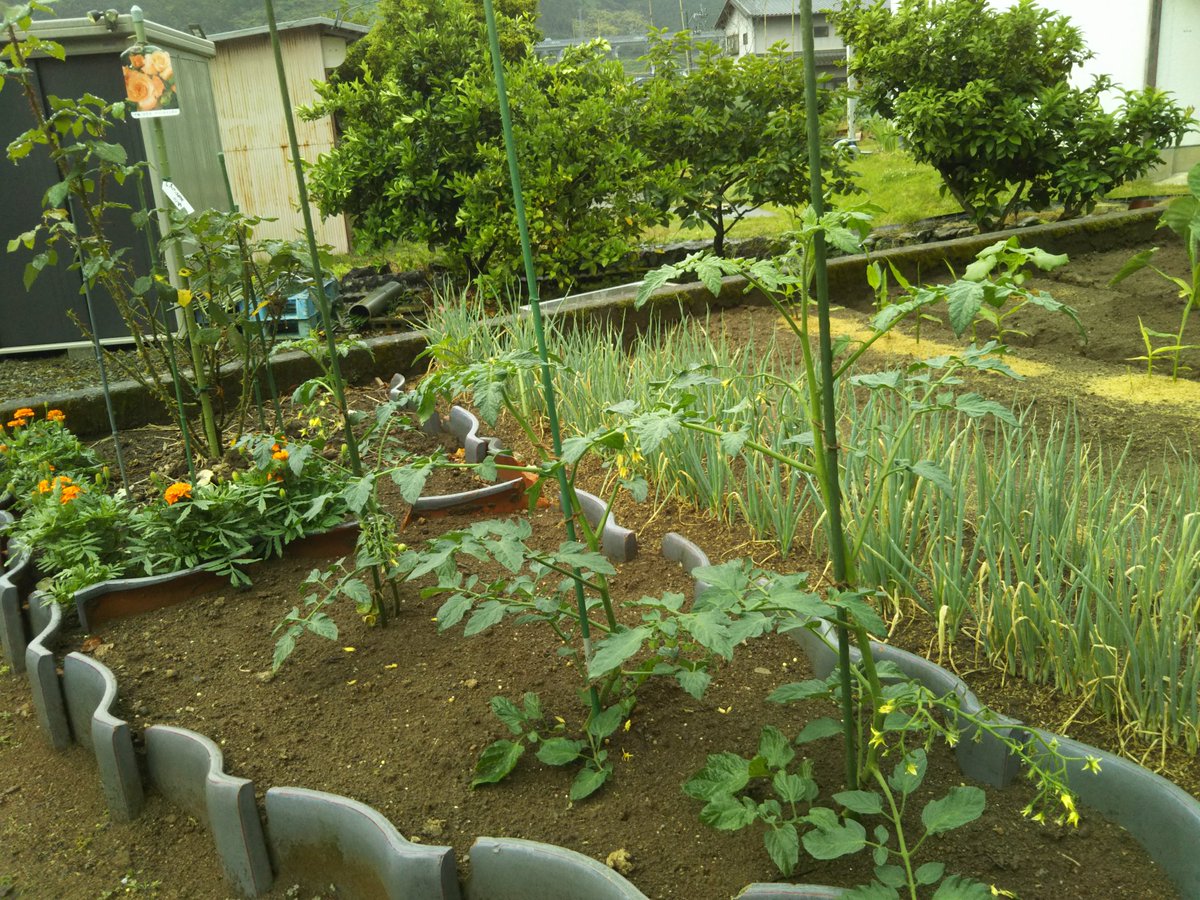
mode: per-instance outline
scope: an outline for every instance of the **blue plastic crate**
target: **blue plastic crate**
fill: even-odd
[[[294,327],[300,336],[306,336],[312,328],[319,324],[320,314],[312,285],[303,287],[287,296],[283,311],[279,317],[282,328],[290,329]],[[330,276],[325,283],[325,293],[331,304],[338,294],[338,281]],[[266,309],[260,309],[255,316],[261,320],[269,319],[270,315]]]

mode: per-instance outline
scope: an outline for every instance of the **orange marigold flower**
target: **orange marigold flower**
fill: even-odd
[[[276,472],[272,472],[267,474],[267,481],[283,481],[283,476]]]
[[[279,461],[285,461],[289,458],[289,454],[287,450],[280,449],[275,451],[272,455],[272,459]]]
[[[66,417],[64,411],[57,409],[52,409],[47,412],[46,417],[47,421],[53,421],[61,423],[64,422]]]
[[[80,495],[83,491],[80,487],[73,485],[69,485],[62,488],[60,498],[60,502],[65,505]]]
[[[56,489],[62,487],[65,492],[72,483],[72,479],[67,476],[56,476],[53,480],[43,479],[37,483],[37,493],[50,493]]]
[[[15,419],[31,419],[35,417],[35,413],[33,409],[29,408],[22,408],[15,411],[13,415]]]
[[[180,500],[192,497],[192,487],[189,483],[177,482],[168,487],[164,494],[164,499],[168,505],[172,505]]]
[[[5,444],[0,444],[0,453],[7,452],[9,447]]]
[[[23,427],[28,424],[27,420],[22,418],[14,418],[6,423],[6,427],[11,428],[18,428]]]

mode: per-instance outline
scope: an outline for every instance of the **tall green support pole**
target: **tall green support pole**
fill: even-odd
[[[93,349],[99,372],[102,391],[113,440],[114,452],[122,487],[128,489],[129,485],[111,394],[104,357],[94,310],[91,287],[87,278],[83,277],[83,290]],[[68,193],[68,205],[72,220],[78,223],[84,220],[76,213],[74,204]],[[80,249],[78,257],[81,273],[84,268],[84,258]]]
[[[89,280],[83,276],[82,286],[89,323],[91,341],[100,376],[102,391],[114,444],[114,451],[123,488],[128,488],[125,465],[109,385],[105,360],[95,317]],[[41,126],[45,124],[45,99],[30,77],[14,24],[9,24],[7,30],[18,81],[21,85],[36,125]],[[78,229],[84,220],[78,213],[68,191],[67,200],[70,217]],[[54,161],[61,178],[69,182],[66,161],[58,157]],[[77,260],[82,274],[85,264],[81,248],[77,248]]]
[[[220,454],[221,446],[212,405],[212,400],[204,373],[202,352],[197,339],[198,327],[191,305],[182,306],[182,313],[188,337],[193,366],[193,376],[200,402],[202,419],[210,456],[214,458]],[[171,171],[164,130],[161,120],[156,117],[150,120],[159,181],[171,181]],[[141,8],[135,5],[131,9],[131,17],[137,43],[146,44],[144,16]],[[173,244],[167,251],[168,263],[173,279],[181,277],[178,273],[182,267],[182,260],[178,246]],[[161,223],[164,235],[170,231],[169,221]]]
[[[822,422],[820,451],[825,454],[828,479],[827,516],[831,561],[835,585],[840,588],[847,586],[849,575],[843,526],[833,365],[825,239],[822,232],[818,231],[813,242],[813,257],[818,316]],[[808,154],[810,175],[810,204],[819,219],[824,213],[824,206],[821,164],[821,138],[814,50],[812,0],[801,0],[800,12],[803,53]],[[836,627],[842,685],[842,711],[845,723],[852,721],[853,711],[850,677],[849,631],[844,612],[838,619]],[[847,727],[845,745],[847,784],[850,790],[857,790],[857,750],[850,731]],[[869,646],[861,650],[869,654]]]
[[[509,107],[495,13],[492,0],[483,0],[504,138],[514,198],[515,213],[522,249],[524,265],[530,296],[529,300],[541,363],[541,373],[553,450],[557,459],[562,457],[561,433],[556,406],[556,398],[546,341],[535,268],[533,260],[518,163],[512,129],[511,112]],[[567,535],[570,541],[576,541],[574,518],[576,511],[565,470],[560,467],[558,471],[559,493]],[[591,640],[586,597],[581,581],[577,577],[574,582],[585,660],[591,660]],[[600,713],[599,697],[594,685],[589,685],[589,698],[594,716]]]
[[[173,334],[168,333],[166,339],[168,358],[176,402],[176,411],[181,434],[185,457],[190,477],[193,483],[196,479],[196,472],[183,396],[181,379]],[[152,266],[152,275],[156,277],[161,274],[158,262],[159,258],[151,231],[149,209],[142,180],[138,178],[137,183],[137,192],[142,211],[146,217],[145,233],[149,258]],[[155,309],[161,311],[161,303]],[[157,284],[153,287],[157,291]]]
[[[264,4],[276,67],[298,191],[299,205],[302,213],[311,260],[311,267],[314,280],[314,294],[322,321],[329,356],[330,374],[336,399],[344,421],[344,437],[352,471],[357,476],[362,476],[362,467],[356,438],[351,425],[337,351],[329,300],[326,294],[302,164],[274,9],[272,0],[264,0]]]
[[[243,297],[250,320],[247,324],[247,329],[252,329],[259,340],[267,373],[278,428],[282,432],[281,412],[273,378],[271,376],[271,368],[266,341],[261,321],[256,317],[256,302],[248,269],[250,264],[243,235],[239,228],[238,240],[242,256],[243,282]],[[239,209],[234,197],[224,153],[219,151],[217,155],[230,212],[236,213]],[[263,411],[263,400],[260,382],[260,378],[256,375],[253,381],[253,389],[260,430],[265,433],[267,428]]]

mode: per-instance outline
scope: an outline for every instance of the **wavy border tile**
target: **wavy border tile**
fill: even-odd
[[[114,820],[124,822],[132,820],[140,814],[144,800],[143,786],[134,751],[130,726],[111,712],[118,692],[117,678],[108,668],[92,658],[72,651],[63,660],[62,687],[68,721],[76,742],[91,749],[95,757],[106,802]]]
[[[449,847],[430,846],[408,842],[382,814],[366,805],[339,795],[299,788],[271,788],[266,792],[267,838],[278,878],[286,882],[296,874],[315,875],[320,882],[336,884],[340,896],[386,896],[395,900],[458,900],[460,894],[453,850]]]
[[[122,591],[144,591],[187,578],[201,578],[205,576],[214,580],[214,584],[227,583],[228,579],[222,579],[200,566],[157,575],[114,579],[94,584],[75,592],[74,597],[76,613],[83,631],[89,633],[101,622],[94,621],[93,611],[100,599],[106,595]],[[162,607],[169,604],[149,605],[145,611]],[[205,584],[198,591],[211,589],[212,584]],[[188,597],[183,597],[177,602],[184,602]]]
[[[661,552],[666,559],[679,563],[686,574],[691,575],[695,569],[711,565],[709,557],[698,545],[677,532],[668,532],[663,536]],[[710,585],[699,578],[693,577],[694,583],[693,597],[698,597],[709,589]]]
[[[256,897],[270,889],[274,879],[252,781],[225,773],[222,751],[210,738],[196,732],[171,726],[152,725],[144,733],[150,782],[168,799],[208,825],[226,878],[247,896]]]
[[[22,548],[15,552],[12,565],[0,572],[0,647],[13,673],[18,674],[25,672],[25,652],[28,642],[28,635],[21,610],[23,597],[22,582],[32,574],[30,553]]]
[[[66,712],[63,692],[52,647],[56,642],[63,618],[61,606],[40,592],[35,592],[30,598],[31,620],[44,623],[25,649],[26,674],[31,688],[33,705],[40,725],[46,732],[53,747],[61,751],[71,744],[71,734]]]
[[[638,540],[633,531],[620,525],[611,513],[605,521],[605,525],[601,538],[601,548],[604,555],[617,562],[629,562],[638,556]],[[582,512],[589,524],[594,528],[598,525],[605,512],[606,504],[599,498],[585,491],[576,489],[576,493]]]
[[[471,874],[465,888],[465,900],[607,900],[649,900],[646,896],[614,870],[590,857],[555,845],[514,838],[479,837],[469,851]]]

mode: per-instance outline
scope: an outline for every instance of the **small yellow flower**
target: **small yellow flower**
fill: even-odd
[[[1101,760],[1097,757],[1093,756],[1088,756],[1085,761],[1083,770],[1099,774],[1101,770],[1100,764]]]
[[[919,773],[917,767],[914,763],[910,762],[906,764],[905,769],[906,774],[910,776],[915,776]]]
[[[885,701],[880,705],[879,710],[880,714],[886,715],[894,711],[896,707],[894,701],[889,699]]]
[[[884,736],[883,732],[879,731],[872,727],[871,730],[871,736],[869,740],[869,746],[873,748],[882,747],[884,744]]]

